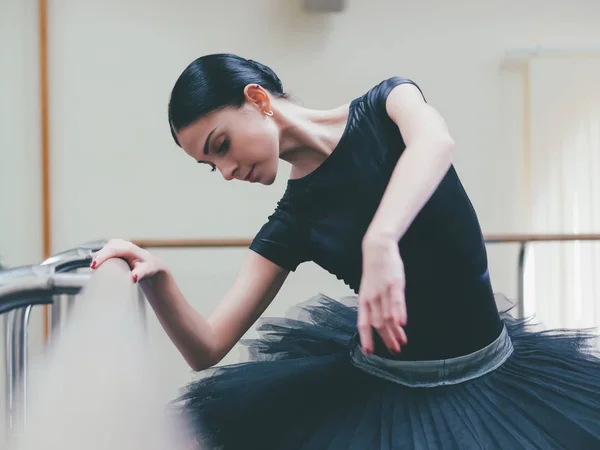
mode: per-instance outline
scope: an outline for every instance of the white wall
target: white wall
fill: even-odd
[[[42,255],[39,146],[38,107],[39,92],[37,78],[38,71],[37,58],[37,1],[0,0],[0,263],[13,266],[38,261]],[[4,318],[0,318],[0,421],[0,446],[2,442],[5,407]],[[39,338],[41,327],[38,314],[34,320],[33,332],[37,337],[34,347],[39,347]]]
[[[103,1],[57,0],[50,2],[49,26],[52,170],[53,250],[58,251],[92,239],[114,237],[137,238],[250,237],[264,221],[284,188],[284,176],[271,188],[245,186],[239,183],[227,183],[192,162],[171,141],[166,119],[166,105],[173,82],[186,65],[200,54],[229,51],[265,62],[279,74],[286,89],[308,106],[328,108],[348,101],[390,75],[408,76],[419,82],[430,102],[444,114],[458,145],[457,167],[476,207],[486,233],[527,232],[528,219],[522,208],[520,192],[522,185],[518,77],[500,70],[505,50],[535,46],[600,46],[600,4],[589,1],[536,0],[525,3],[509,0],[497,6],[472,0],[457,3],[434,0],[407,3],[390,0],[349,1],[346,12],[329,16],[303,13],[299,1],[185,0],[109,0]],[[0,183],[1,215],[0,254],[9,265],[37,262],[41,257],[36,0],[2,0],[0,7],[1,58]],[[243,250],[158,251],[171,265],[185,293],[201,312],[208,314],[232,280],[241,261]],[[316,267],[306,266],[293,276],[269,312],[280,313],[289,305],[320,290],[335,295],[348,291]],[[516,253],[514,248],[490,248],[491,267],[497,289],[515,296]],[[151,337],[171,371],[174,389],[189,378],[189,372],[151,315]],[[41,350],[40,313],[32,318],[32,351]],[[199,202],[198,193],[214,192],[214,196]]]

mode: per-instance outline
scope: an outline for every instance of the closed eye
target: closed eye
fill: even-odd
[[[230,142],[228,138],[224,138],[223,141],[219,147],[217,151],[217,154],[221,155],[227,152],[230,146]]]

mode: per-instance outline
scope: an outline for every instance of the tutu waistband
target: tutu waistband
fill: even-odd
[[[504,326],[498,338],[486,347],[469,354],[454,358],[439,360],[413,361],[402,361],[383,358],[376,355],[367,355],[362,352],[357,334],[353,337],[350,347],[350,356],[353,365],[370,374],[387,380],[396,383],[410,387],[433,387],[456,384],[485,375],[502,365],[512,353],[514,348],[506,327]]]

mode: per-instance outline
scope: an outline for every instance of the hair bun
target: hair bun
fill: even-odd
[[[282,92],[283,94],[283,85],[281,81],[274,71],[267,66],[257,61],[251,60],[251,59],[247,61],[256,67],[262,72],[270,77],[276,85],[281,94]]]

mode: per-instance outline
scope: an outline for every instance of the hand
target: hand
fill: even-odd
[[[363,271],[359,293],[358,320],[358,329],[362,348],[365,353],[370,354],[374,351],[372,328],[376,329],[389,351],[396,354],[401,352],[401,345],[406,345],[407,339],[404,328],[407,318],[405,298],[405,273],[398,247],[398,243],[390,239],[368,236],[363,242]]]
[[[164,265],[161,261],[146,250],[139,247],[130,242],[119,239],[112,239],[104,247],[94,254],[91,266],[92,269],[96,269],[107,260],[113,258],[120,258],[126,261],[131,269],[134,283],[146,278],[148,278],[164,270]]]

